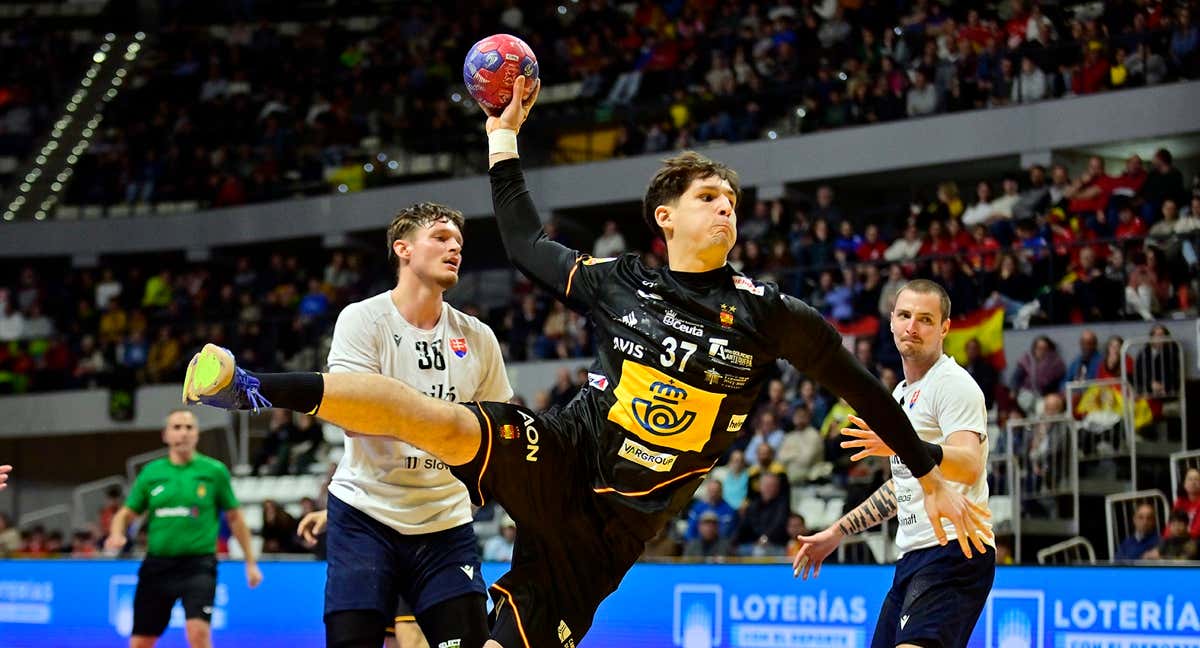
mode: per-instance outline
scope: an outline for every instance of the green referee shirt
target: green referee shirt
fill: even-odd
[[[127,507],[139,514],[148,510],[148,555],[168,557],[179,556],[210,555],[215,554],[220,512],[240,507],[231,485],[230,473],[224,464],[210,457],[195,452],[191,461],[183,465],[175,465],[167,458],[158,459],[146,465],[138,476],[125,503]]]

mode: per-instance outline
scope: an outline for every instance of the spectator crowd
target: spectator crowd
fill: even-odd
[[[355,7],[331,6],[325,16],[265,3],[239,3],[236,12],[219,5],[163,2],[160,27],[118,98],[107,107],[103,130],[79,164],[67,192],[71,203],[191,201],[218,207],[385,182],[386,150],[452,154],[459,170],[477,172],[484,164],[478,114],[459,82],[460,61],[472,42],[499,29],[525,37],[537,54],[545,84],[577,84],[573,99],[554,106],[522,149],[530,163],[552,161],[558,135],[617,128],[614,156],[661,152],[717,141],[736,141],[1034,101],[1195,78],[1200,70],[1195,3],[1112,2],[1066,6],[1029,0],[960,5],[921,0],[892,3],[819,1],[641,2],[620,4],[602,0],[557,4],[509,0],[495,3],[412,3],[351,20]],[[0,46],[19,55],[0,57],[7,74],[0,95],[0,149],[23,154],[47,125],[65,91],[75,83],[84,58],[67,34],[37,29],[30,20],[0,33]]]
[[[976,182],[974,199],[964,199],[954,181],[931,186],[925,199],[917,188],[912,204],[861,214],[842,209],[831,187],[820,185],[812,195],[751,202],[739,214],[739,239],[730,256],[731,266],[752,276],[777,282],[787,292],[807,301],[854,339],[860,359],[894,375],[900,364],[885,325],[896,289],[909,278],[931,278],[946,286],[958,315],[989,307],[1002,308],[1010,326],[1163,318],[1196,312],[1200,203],[1195,183],[1188,186],[1168,150],[1160,149],[1148,164],[1136,155],[1127,159],[1120,173],[1110,176],[1102,158],[1091,158],[1085,171],[1072,178],[1063,164]],[[182,361],[207,339],[232,348],[248,363],[261,368],[307,370],[321,367],[332,322],[342,305],[390,287],[386,271],[356,249],[243,252],[195,264],[168,257],[113,259],[96,269],[65,268],[51,263],[15,265],[0,286],[0,393],[97,386],[124,387],[177,380]],[[499,306],[459,305],[493,326],[509,361],[590,356],[593,344],[586,318],[520,280],[510,294],[482,298]],[[611,220],[593,242],[569,240],[553,222],[547,235],[602,257],[629,250],[625,231]],[[654,240],[643,254],[648,264],[665,263],[663,241]]]

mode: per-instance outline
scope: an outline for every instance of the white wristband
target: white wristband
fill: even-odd
[[[496,129],[488,134],[489,155],[504,153],[508,153],[517,154],[517,132],[510,129]]]

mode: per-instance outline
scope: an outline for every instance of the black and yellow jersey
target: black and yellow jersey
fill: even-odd
[[[613,258],[593,258],[546,239],[528,194],[518,160],[507,160],[492,166],[491,179],[496,212],[508,256],[523,273],[594,322],[597,357],[586,388],[557,417],[574,428],[578,441],[588,445],[592,489],[644,513],[675,512],[685,505],[702,477],[724,454],[747,421],[760,391],[773,374],[777,359],[785,359],[844,399],[869,422],[901,457],[910,456],[922,475],[934,466],[902,411],[882,385],[862,367],[844,347],[840,335],[811,306],[780,292],[775,285],[750,279],[727,266],[698,274],[648,267],[633,253]]]

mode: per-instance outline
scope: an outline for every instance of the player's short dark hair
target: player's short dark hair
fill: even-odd
[[[938,295],[942,319],[943,321],[949,319],[951,314],[951,302],[948,294],[942,286],[936,282],[924,279],[917,279],[905,283],[896,293],[897,299],[903,291],[907,290],[915,292],[919,294],[933,294]]]
[[[716,176],[729,183],[734,192],[736,201],[740,202],[741,194],[739,176],[733,169],[693,151],[686,151],[664,160],[663,165],[656,173],[650,182],[643,200],[643,217],[650,230],[658,236],[662,237],[663,233],[656,221],[654,214],[659,205],[676,203],[695,179]]]
[[[438,222],[447,222],[455,225],[461,232],[464,228],[465,221],[461,212],[440,204],[431,202],[419,202],[400,210],[393,218],[387,230],[387,241],[388,259],[393,271],[399,270],[399,260],[394,251],[394,243],[398,240],[404,239],[410,236],[416,231]]]

